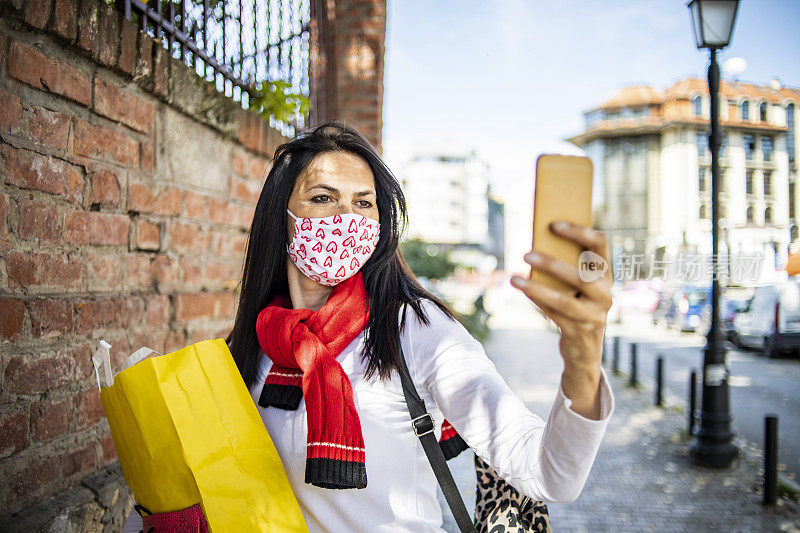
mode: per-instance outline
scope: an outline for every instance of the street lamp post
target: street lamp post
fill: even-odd
[[[709,467],[722,468],[729,466],[738,455],[738,448],[734,445],[729,404],[728,371],[724,342],[720,326],[720,296],[718,247],[719,243],[719,194],[720,184],[719,151],[721,140],[718,113],[720,75],[715,52],[729,44],[740,0],[691,0],[688,4],[691,14],[698,48],[708,48],[710,52],[710,64],[708,70],[708,81],[711,110],[709,144],[711,155],[712,233],[712,297],[711,322],[704,351],[701,407],[698,428],[694,435],[690,456],[695,463]]]

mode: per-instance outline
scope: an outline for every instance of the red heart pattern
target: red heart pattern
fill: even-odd
[[[329,286],[334,286],[355,274],[370,257],[379,241],[379,225],[377,221],[353,213],[345,213],[322,218],[305,218],[297,220],[294,227],[295,231],[292,241],[288,247],[290,258],[305,275],[316,282]],[[304,243],[312,243],[309,251]]]

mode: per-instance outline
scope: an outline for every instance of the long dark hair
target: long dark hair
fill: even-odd
[[[401,365],[397,348],[400,329],[398,318],[401,304],[408,303],[423,323],[430,323],[419,302],[424,299],[430,300],[452,319],[457,320],[455,313],[444,303],[422,287],[411,272],[398,247],[400,236],[407,223],[406,203],[400,185],[371,144],[353,128],[341,122],[328,122],[278,147],[255,210],[248,240],[237,313],[234,325],[226,340],[236,363],[248,388],[252,387],[256,379],[260,349],[255,330],[257,315],[276,295],[288,293],[286,262],[286,247],[288,237],[286,210],[296,179],[317,155],[325,152],[342,151],[358,155],[367,162],[374,176],[380,222],[379,241],[374,252],[361,269],[369,302],[370,314],[365,333],[366,378],[370,378],[376,371],[381,379],[387,379]]]

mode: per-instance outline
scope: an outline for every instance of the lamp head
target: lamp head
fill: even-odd
[[[691,0],[688,4],[691,13],[697,48],[709,48],[718,49],[726,47],[730,42],[739,5],[739,0]]]

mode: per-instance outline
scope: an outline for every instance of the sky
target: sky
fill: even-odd
[[[685,0],[439,0],[388,0],[383,140],[384,154],[390,168],[396,171],[409,156],[432,146],[474,150],[489,163],[491,188],[502,198],[510,196],[522,184],[532,183],[534,161],[539,153],[582,153],[563,139],[583,130],[583,112],[602,103],[623,86],[645,84],[663,89],[678,80],[690,76],[706,79],[709,53],[696,47]],[[738,78],[766,84],[775,75],[787,86],[800,87],[800,0],[742,0],[730,46],[717,56],[721,65],[731,57],[743,57],[749,66]]]

